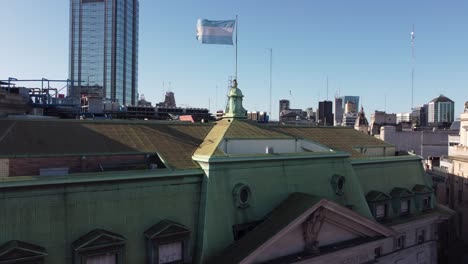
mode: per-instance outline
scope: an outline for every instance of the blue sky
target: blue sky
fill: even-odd
[[[375,110],[385,110],[385,97],[387,112],[409,112],[411,105],[411,56],[410,33],[414,23],[416,28],[414,105],[421,105],[442,93],[455,101],[456,114],[462,112],[464,103],[468,98],[468,1],[421,1],[367,1],[255,0],[221,1],[157,0],[140,0],[139,85],[139,92],[154,103],[162,101],[164,92],[163,85],[175,93],[177,105],[199,107],[222,108],[225,102],[228,77],[234,73],[234,46],[202,45],[195,40],[196,18],[219,19],[232,19],[239,14],[239,86],[245,95],[244,106],[249,110],[269,111],[269,53],[266,48],[273,48],[273,118],[277,118],[278,100],[283,98],[290,99],[292,108],[317,107],[318,100],[327,99],[326,84],[327,74],[329,79],[328,99],[332,99],[338,90],[343,95],[359,95],[368,115]],[[0,0],[0,7],[2,11],[0,51],[0,77],[66,79],[68,74],[69,16],[69,0]]]

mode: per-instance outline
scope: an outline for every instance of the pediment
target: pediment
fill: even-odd
[[[391,196],[383,192],[372,190],[373,191],[369,191],[366,196],[366,200],[369,202],[376,202],[383,201],[391,199]]]
[[[48,255],[43,247],[42,247],[24,242],[14,240],[6,243],[0,247],[0,263],[8,263],[14,260],[36,260],[41,259]]]
[[[399,198],[413,195],[414,193],[411,191],[405,188],[395,187],[395,189],[394,187],[390,193],[390,196],[393,198]]]
[[[83,251],[103,247],[118,245],[123,245],[126,241],[125,237],[115,233],[108,231],[100,229],[95,229],[77,240],[73,243],[73,247],[75,251]]]
[[[190,233],[189,229],[182,225],[169,220],[162,220],[145,231],[145,236],[151,239],[158,237],[162,237],[176,235],[184,235]]]
[[[421,194],[432,193],[433,191],[433,189],[425,185],[416,184],[412,189],[413,192],[417,194]]]
[[[259,263],[269,261],[287,256],[296,255],[312,256],[320,253],[322,249],[333,250],[333,245],[343,245],[347,243],[365,243],[373,240],[395,235],[394,231],[382,225],[364,217],[347,208],[325,199],[320,199],[303,210],[294,210],[288,209],[288,213],[299,213],[292,218],[285,218],[280,211],[284,208],[285,201],[271,213],[270,217],[240,240],[226,250],[223,259],[234,258],[233,263]],[[304,194],[293,194],[286,200],[291,200],[291,196],[308,196]],[[292,202],[302,203],[296,197]],[[274,230],[274,226],[280,226],[280,229]],[[236,258],[235,254],[244,256]],[[290,207],[295,205],[289,202]]]

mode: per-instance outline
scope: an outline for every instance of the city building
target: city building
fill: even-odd
[[[354,127],[357,119],[358,118],[357,107],[356,103],[352,101],[348,101],[345,105],[345,108],[342,119],[342,126],[353,127]]]
[[[345,125],[343,119],[346,116],[348,116],[348,126],[353,127],[355,123],[350,120],[351,116],[347,113],[353,112],[357,114],[357,109],[359,109],[359,103],[360,97],[358,96],[338,96],[336,97],[335,98],[335,102],[334,125],[336,126],[340,126]],[[351,109],[346,110],[346,104],[349,103],[353,104],[355,110],[354,111],[350,111]]]
[[[396,126],[396,114],[392,113],[393,114],[388,114],[384,111],[378,111],[376,110],[371,116],[370,127],[370,131],[371,135],[376,135],[380,134],[380,130],[382,126]]]
[[[283,111],[284,110],[289,110],[290,108],[290,101],[286,99],[283,99],[279,101],[279,112]]]
[[[448,155],[441,157],[439,166],[432,167],[430,172],[436,180],[437,199],[441,203],[447,205],[457,212],[458,228],[459,233],[465,244],[465,249],[468,244],[468,156],[468,102],[466,102],[464,112],[461,114],[459,135],[449,135]]]
[[[165,95],[165,99],[164,101],[157,104],[157,107],[162,107],[175,108],[176,106],[175,97],[173,92],[168,91]]]
[[[317,111],[317,123],[321,125],[329,126],[333,126],[334,119],[333,118],[333,112],[332,114],[333,108],[332,104],[333,105],[332,101],[320,101],[319,104]]]
[[[361,105],[361,109],[357,116],[357,117],[354,128],[355,129],[359,131],[364,133],[369,134],[369,124],[364,111],[363,107]]]
[[[450,99],[442,95],[438,97],[433,99],[428,105],[428,121],[429,125],[434,126],[440,126],[449,127],[454,120],[454,102]]]
[[[396,122],[397,124],[405,122],[411,122],[411,113],[407,112],[403,112],[405,113],[397,113],[396,116]]]
[[[91,87],[101,89],[103,97],[121,105],[137,105],[138,95],[138,37],[139,15],[139,0],[115,0],[111,1],[99,0],[70,0],[70,25],[69,78],[73,84],[69,87],[68,95],[79,100],[82,89]]]
[[[342,125],[344,109],[343,98],[341,97],[335,97],[335,101],[334,122],[334,126],[340,126]]]
[[[411,121],[414,126],[419,127],[424,127],[428,126],[428,104],[424,104],[424,105],[417,107],[413,108],[412,110],[411,117]]]
[[[410,152],[420,156],[426,160],[430,157],[440,157],[448,154],[447,145],[448,147],[448,138],[449,136],[458,134],[458,130],[434,129],[417,130],[405,129],[400,126],[382,126],[378,137],[382,140],[395,145],[398,152]]]
[[[279,101],[279,110],[280,108],[279,115],[279,121],[282,122],[286,122],[297,121],[306,120],[307,118],[307,112],[302,110],[303,109],[291,109],[290,106],[290,101],[285,99],[283,99]]]
[[[0,119],[0,184],[0,204],[5,212],[0,219],[0,262],[17,263],[26,260],[36,263],[60,264],[65,263],[325,263],[445,263],[451,239],[444,226],[452,217],[454,211],[436,203],[431,180],[426,175],[417,156],[395,156],[395,146],[350,128],[344,127],[314,127],[261,124],[247,120],[240,89],[236,85],[230,89],[228,106],[222,119],[215,124],[200,124],[169,122],[91,121],[46,120],[42,121]]]

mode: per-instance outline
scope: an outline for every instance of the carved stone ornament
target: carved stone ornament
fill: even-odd
[[[325,210],[322,208],[320,208],[314,212],[303,224],[303,234],[305,243],[305,247],[304,252],[311,254],[315,254],[319,253],[319,246],[318,235],[323,224],[325,217]]]

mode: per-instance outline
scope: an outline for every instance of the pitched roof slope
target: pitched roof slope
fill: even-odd
[[[234,119],[231,124],[225,135],[225,138],[246,139],[274,139],[293,138],[283,133],[268,129],[264,126],[258,124],[247,120],[240,120]]]
[[[295,219],[321,200],[321,198],[303,193],[291,193],[289,197],[279,204],[262,223],[244,237],[227,248],[220,254],[219,259],[215,259],[212,263],[239,263],[246,257],[256,249],[260,247],[263,243],[275,235],[281,230],[291,223]]]
[[[55,156],[64,155],[117,153],[145,153],[158,152],[170,167],[181,169],[199,168],[197,164],[192,160],[191,156],[210,130],[212,125],[191,124],[168,122],[156,122],[102,121],[50,120],[0,120],[0,156],[19,156],[26,155],[35,156],[48,155]]]

